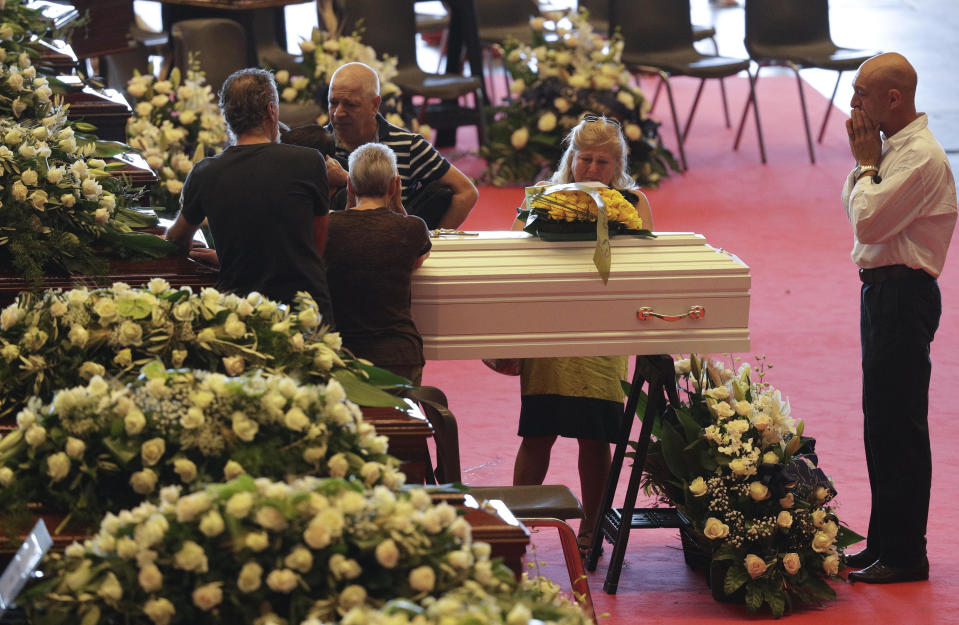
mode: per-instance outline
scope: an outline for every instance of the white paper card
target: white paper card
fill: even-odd
[[[0,577],[0,615],[13,606],[13,602],[33,574],[45,553],[53,545],[53,541],[42,518],[36,524]]]

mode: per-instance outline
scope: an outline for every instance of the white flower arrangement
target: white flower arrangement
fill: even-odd
[[[94,375],[86,385],[59,390],[48,405],[34,399],[17,416],[17,429],[0,439],[0,514],[23,513],[31,502],[42,502],[47,511],[69,513],[81,528],[99,520],[105,512],[127,507],[170,484],[188,485],[231,479],[243,474],[280,479],[288,476],[315,475],[357,479],[367,486],[382,485],[397,489],[406,478],[397,469],[398,461],[386,455],[387,442],[363,416],[335,379],[320,385],[301,385],[288,376],[258,371],[235,377],[205,371],[165,370],[156,362],[144,367],[141,377],[127,387]]]
[[[67,106],[60,100],[54,101],[47,79],[38,75],[25,51],[8,64],[0,63],[0,124],[0,166],[4,179],[0,194],[0,260],[32,282],[38,282],[45,273],[95,273],[104,269],[107,263],[94,248],[116,255],[146,257],[166,255],[174,249],[170,244],[155,236],[130,232],[130,225],[143,225],[142,218],[127,208],[133,196],[123,181],[112,176],[106,163],[95,156],[98,148],[95,138],[83,133],[94,129],[88,124],[67,122]]]
[[[623,42],[619,35],[606,39],[593,31],[585,13],[572,12],[568,16],[570,27],[560,26],[563,22],[547,21],[542,18],[531,18],[532,45],[509,41],[503,47],[502,52],[513,80],[510,86],[511,100],[494,110],[494,121],[488,126],[489,140],[480,150],[490,167],[489,175],[493,184],[531,184],[555,167],[564,149],[561,141],[586,113],[605,115],[620,121],[630,151],[628,168],[638,183],[644,186],[655,185],[661,177],[668,175],[667,167],[678,168],[675,160],[659,139],[657,122],[648,117],[650,105],[621,61]]]
[[[836,597],[826,579],[838,579],[842,549],[863,538],[841,524],[830,502],[837,495],[831,481],[815,463],[814,440],[802,436],[803,424],[790,417],[790,407],[779,391],[765,381],[766,367],[761,364],[758,372],[744,362],[737,371],[694,356],[676,362],[676,374],[688,401],[675,410],[675,417],[663,417],[659,439],[650,444],[646,486],[680,511],[692,524],[686,529],[711,559],[711,579],[715,596],[729,596],[741,591],[749,611],[756,611],[766,604],[775,616],[780,616],[797,600],[813,604]]]
[[[158,81],[154,75],[136,73],[127,84],[127,93],[134,98],[134,115],[127,121],[127,135],[129,144],[140,151],[160,180],[153,186],[150,202],[166,215],[177,212],[179,195],[185,180],[195,163],[203,158],[220,152],[228,143],[226,125],[211,88],[205,81],[204,72],[190,68],[183,79],[179,68],[173,68],[168,80]]]
[[[556,625],[586,625],[592,621],[581,609],[565,597],[554,583],[544,578],[531,579],[524,573],[520,585],[509,590],[491,591],[473,580],[467,580],[462,586],[435,597],[429,596],[415,603],[404,599],[388,601],[381,607],[365,605],[352,608],[339,619],[327,621],[324,625],[339,623],[362,623],[366,625],[444,625],[450,623],[474,623],[488,625],[526,625],[530,623],[548,623]],[[320,625],[318,621],[305,625]]]
[[[110,288],[97,289],[47,290],[39,297],[27,292],[0,312],[0,379],[4,380],[4,393],[0,398],[0,418],[16,414],[33,394],[48,402],[55,390],[83,384],[94,375],[114,376],[126,382],[136,378],[142,366],[158,360],[164,368],[188,367],[237,375],[251,368],[300,376],[302,380],[325,381],[332,376],[341,381],[350,397],[363,405],[396,405],[386,393],[365,385],[366,370],[343,352],[341,338],[324,324],[315,301],[306,293],[298,294],[293,306],[281,305],[256,293],[241,297],[205,287],[198,295],[188,287],[176,289],[158,277],[141,289],[117,282]],[[358,390],[364,394],[361,402],[354,393]]]
[[[336,479],[302,478],[290,484],[245,476],[228,483],[209,485],[203,490],[183,495],[179,487],[165,487],[157,501],[104,517],[98,534],[67,549],[64,555],[50,555],[42,567],[47,578],[20,598],[31,617],[41,616],[52,625],[92,620],[150,625],[171,625],[200,622],[214,613],[219,620],[252,625],[265,622],[311,624],[333,621],[354,610],[354,618],[398,598],[406,598],[414,611],[418,602],[437,613],[450,609],[455,600],[459,612],[467,594],[517,593],[517,583],[511,571],[490,560],[490,545],[471,542],[471,527],[450,504],[432,504],[429,495],[421,489],[397,492],[380,485],[371,489]],[[465,589],[444,601],[442,594],[457,588]]]

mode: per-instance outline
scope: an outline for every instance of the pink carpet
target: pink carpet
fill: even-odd
[[[809,163],[794,79],[773,76],[759,81],[759,97],[769,162],[761,166],[752,123],[738,152],[731,151],[735,131],[724,128],[716,83],[707,86],[686,146],[690,172],[673,176],[648,193],[658,231],[692,231],[705,235],[710,244],[736,253],[751,269],[751,355],[763,355],[774,367],[766,379],[790,398],[793,416],[806,422],[806,433],[817,438],[821,464],[837,485],[840,518],[864,534],[869,513],[869,494],[862,440],[858,327],[858,277],[849,256],[852,236],[839,199],[843,178],[854,163],[849,153],[841,113],[835,110],[824,142],[817,145],[817,164]],[[953,250],[940,281],[945,309],[934,345],[930,417],[935,468],[929,529],[931,582],[882,587],[836,584],[838,598],[823,610],[801,609],[788,618],[790,623],[855,622],[959,623],[959,564],[950,557],[959,547],[952,521],[959,516],[959,485],[952,483],[959,467],[959,409],[950,394],[959,375],[959,338],[956,305],[959,300],[959,250]],[[716,623],[766,620],[748,615],[743,607],[713,602],[701,576],[685,568],[675,531],[633,531],[617,596],[606,595],[601,588],[608,557],[602,559],[590,582],[601,623]],[[478,361],[431,361],[426,368],[423,382],[444,389],[459,423],[464,482],[471,484],[509,484],[519,439],[515,435],[519,405],[518,380],[493,373]],[[480,188],[480,202],[465,225],[466,229],[508,229],[521,195],[520,189]],[[547,481],[567,484],[579,492],[574,440],[558,441]],[[559,581],[566,575],[554,536],[534,537],[540,571]],[[674,85],[682,120],[696,86],[693,80],[675,79]],[[746,79],[727,80],[734,117],[738,117],[747,89]],[[827,100],[807,88],[812,123],[821,120]],[[461,129],[459,150],[475,147],[475,130]],[[481,160],[471,157],[457,161],[473,176],[483,169]],[[665,122],[662,131],[668,146],[675,149],[673,128]],[[661,120],[670,119],[664,99],[654,113]]]

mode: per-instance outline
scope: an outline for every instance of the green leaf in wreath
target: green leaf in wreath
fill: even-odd
[[[736,555],[733,549],[728,546],[729,545],[725,545],[715,553],[712,558],[714,560],[731,560],[735,559]]]
[[[780,587],[768,589],[764,592],[764,597],[766,601],[770,606],[771,611],[774,617],[779,618],[784,614],[787,603],[787,597],[785,591]]]
[[[401,613],[412,615],[424,614],[425,609],[413,602],[406,599],[394,599],[389,601],[384,605],[383,612],[386,614],[391,615]]]
[[[764,593],[762,588],[757,584],[751,584],[746,586],[745,593],[745,602],[747,609],[751,612],[757,612],[764,602]]]
[[[375,366],[357,362],[355,366],[366,373],[368,377],[367,379],[368,383],[379,388],[411,387],[410,380],[384,369]]]
[[[744,585],[749,580],[749,576],[744,566],[733,564],[727,571],[724,580],[724,594],[731,595]]]
[[[332,371],[332,375],[343,387],[348,399],[361,406],[370,407],[392,407],[405,410],[408,406],[402,399],[392,395],[362,380],[354,372],[344,369]]]
[[[139,447],[127,444],[115,438],[106,438],[102,440],[104,445],[118,461],[121,466],[126,466],[134,458],[139,454]]]
[[[165,365],[159,360],[153,360],[148,364],[141,368],[141,374],[148,379],[166,379],[168,376]]]
[[[859,534],[844,524],[840,523],[839,530],[837,534],[836,543],[839,548],[844,548],[865,540],[865,537]]]
[[[662,422],[661,426],[662,430],[662,447],[664,459],[671,473],[677,478],[682,480],[690,477],[684,457],[683,450],[685,446],[685,442],[677,429],[671,424],[667,422]]]
[[[122,299],[117,302],[117,311],[119,315],[135,319],[143,319],[151,315],[153,306],[146,298],[137,297],[127,298]]]
[[[680,423],[682,425],[686,440],[695,443],[700,440],[700,434],[703,430],[697,422],[693,419],[688,410],[678,409],[675,412]]]
[[[815,576],[810,576],[805,585],[804,590],[814,597],[822,601],[831,600],[835,600],[836,596],[835,590],[823,579]]]
[[[116,141],[96,140],[96,149],[93,155],[98,158],[106,158],[115,156],[119,154],[132,151],[132,149],[129,145]]]

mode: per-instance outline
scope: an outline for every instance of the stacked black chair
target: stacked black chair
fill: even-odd
[[[611,0],[611,22],[620,28],[624,38],[623,62],[633,73],[651,73],[659,76],[666,89],[683,169],[687,169],[684,144],[706,80],[732,76],[745,70],[750,82],[749,100],[756,115],[757,131],[762,162],[766,163],[766,158],[754,93],[749,60],[702,53],[694,47],[689,2],[672,0]],[[680,128],[669,80],[670,76],[690,76],[701,80],[684,127]],[[748,105],[743,112],[750,110]]]
[[[199,64],[200,68],[205,74],[206,81],[210,86],[214,93],[218,93],[222,84],[231,73],[248,66],[247,43],[246,33],[241,25],[233,20],[222,18],[200,18],[177,21],[172,28],[173,52],[173,65],[180,68],[184,74],[189,67],[191,55]]]
[[[879,53],[879,51],[838,47],[832,40],[830,32],[828,0],[745,0],[745,46],[752,60],[756,61],[759,67],[774,65],[786,66],[793,70],[797,80],[810,160],[815,163],[815,156],[802,82],[799,72],[801,68],[819,68],[837,71],[837,80],[818,135],[818,142],[822,141],[842,72],[856,69],[867,59]],[[748,109],[747,105],[740,123],[735,145],[738,146]],[[758,68],[755,76],[758,81],[759,72]]]

